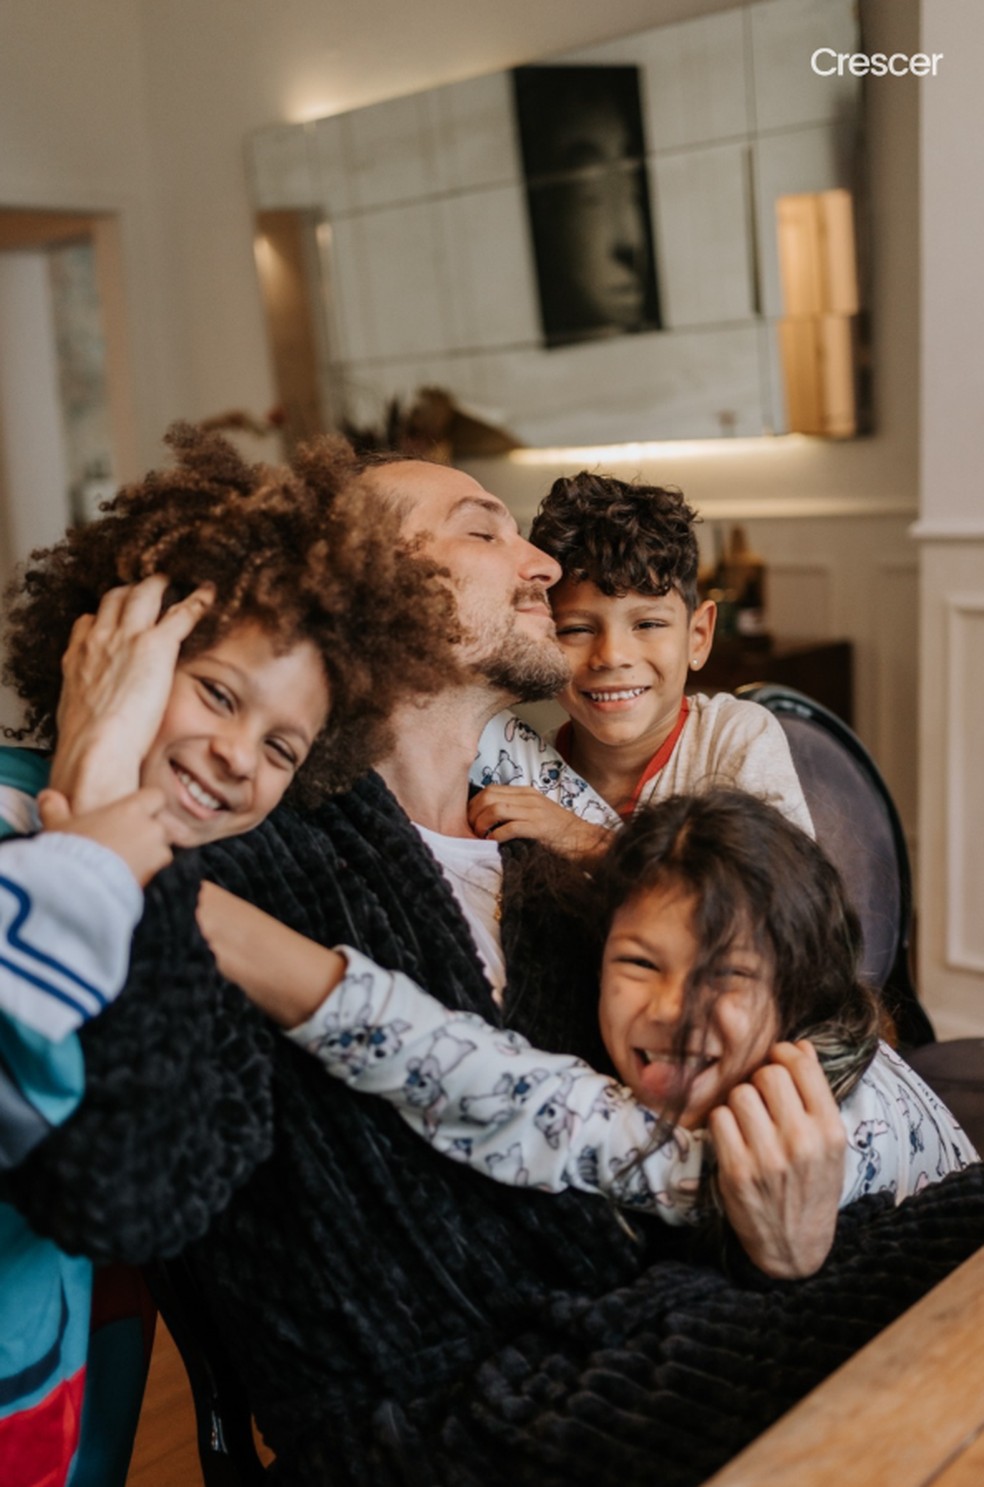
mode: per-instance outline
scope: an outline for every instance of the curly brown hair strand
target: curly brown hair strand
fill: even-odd
[[[453,647],[459,637],[453,598],[438,566],[402,542],[398,515],[364,477],[368,466],[341,437],[320,437],[298,451],[291,468],[247,463],[222,436],[182,423],[171,428],[166,439],[176,463],[152,472],[103,505],[101,518],[69,531],[54,547],[37,551],[7,589],[6,656],[3,677],[25,704],[26,724],[4,734],[54,747],[63,655],[76,618],[95,610],[108,589],[163,572],[170,578],[165,608],[207,581],[216,587],[216,601],[185,644],[183,655],[200,654],[239,624],[257,623],[283,652],[304,639],[313,642],[324,665],[332,698],[331,715],[296,782],[311,796],[346,786],[390,747],[389,719],[398,702],[439,692],[458,674]]]
[[[676,589],[692,615],[698,602],[697,581],[699,553],[694,527],[698,517],[676,489],[624,482],[614,477],[584,471],[556,480],[541,505],[531,527],[530,540],[560,563],[567,579],[592,582],[604,595],[620,597],[631,591],[656,597]]]

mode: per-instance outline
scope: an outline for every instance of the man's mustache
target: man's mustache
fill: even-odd
[[[533,604],[541,604],[549,608],[549,602],[547,590],[542,584],[530,584],[517,586],[512,599],[513,608],[521,608]]]

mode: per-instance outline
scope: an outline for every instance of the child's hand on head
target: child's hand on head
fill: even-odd
[[[141,761],[156,736],[171,690],[180,647],[214,599],[212,588],[203,585],[161,615],[161,605],[169,580],[160,573],[133,585],[112,589],[103,596],[96,615],[82,615],[75,623],[62,663],[63,683],[57,715],[58,743],[52,765],[51,786],[71,801],[74,810],[89,811],[119,799],[137,788]]]
[[[531,786],[501,786],[491,785],[482,790],[470,800],[468,810],[469,821],[474,835],[501,843],[515,839],[536,839],[565,856],[576,857],[601,853],[611,840],[611,831],[602,825],[585,821]]]
[[[158,871],[172,862],[172,852],[159,814],[164,806],[164,795],[159,789],[147,788],[138,790],[122,799],[94,811],[74,815],[68,800],[60,792],[50,789],[40,792],[37,803],[44,830],[83,836],[98,842],[120,856],[143,888]]]
[[[773,1277],[796,1278],[813,1274],[824,1262],[832,1245],[843,1182],[846,1135],[839,1111],[812,1044],[804,1042],[775,1044],[768,1062],[730,1092],[726,1103],[711,1110],[708,1121],[718,1161],[718,1186],[725,1213],[745,1251],[759,1268]]]

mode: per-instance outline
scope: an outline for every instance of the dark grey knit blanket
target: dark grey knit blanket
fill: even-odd
[[[680,1232],[633,1217],[633,1238],[601,1200],[574,1193],[557,1197],[500,1187],[435,1155],[381,1102],[351,1093],[270,1028],[218,974],[193,920],[198,884],[206,875],[325,943],[354,942],[385,965],[405,970],[449,1004],[497,1018],[469,933],[435,863],[382,783],[371,777],[308,821],[282,812],[247,837],[182,857],[151,888],[125,994],[85,1032],[87,1093],[79,1112],[16,1173],[9,1188],[36,1227],[73,1251],[137,1263],[185,1251],[209,1300],[209,1318],[235,1359],[261,1428],[279,1457],[274,1479],[291,1487],[343,1484],[542,1487],[607,1482],[673,1487],[699,1483],[984,1242],[984,1174],[974,1167],[894,1209],[885,1197],[868,1199],[843,1214],[833,1255],[819,1275],[804,1283],[772,1284],[740,1261],[728,1266],[682,1253]],[[523,936],[507,925],[511,993],[504,1019],[541,1039],[565,990],[544,980],[542,944],[523,956]]]

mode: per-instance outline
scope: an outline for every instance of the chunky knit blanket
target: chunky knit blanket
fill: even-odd
[[[11,1179],[13,1194],[37,1228],[73,1251],[138,1263],[185,1251],[209,1299],[211,1318],[239,1369],[261,1428],[278,1456],[274,1478],[289,1487],[341,1484],[544,1487],[604,1481],[665,1487],[699,1483],[984,1241],[984,1175],[976,1167],[893,1209],[884,1198],[867,1199],[843,1214],[833,1255],[817,1277],[776,1285],[739,1263],[729,1268],[681,1256],[679,1231],[633,1217],[631,1233],[599,1198],[508,1190],[444,1160],[408,1131],[389,1107],[336,1085],[308,1056],[277,1035],[218,973],[193,921],[198,884],[205,874],[325,943],[349,942],[413,976],[451,1005],[498,1017],[464,922],[434,860],[380,781],[371,777],[308,821],[282,812],[247,837],[183,856],[151,888],[126,993],[85,1034],[87,1093],[80,1111]],[[523,958],[515,925],[504,936],[514,955],[505,1019],[536,1037],[550,1022],[556,989],[539,985],[541,955]]]

